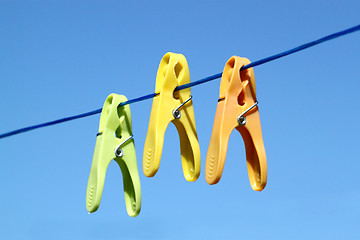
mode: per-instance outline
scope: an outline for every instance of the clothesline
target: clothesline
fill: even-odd
[[[259,60],[251,63],[242,67],[241,70],[245,70],[249,68],[255,67],[266,63],[286,56],[306,49],[333,39],[355,32],[360,30],[360,23],[359,25],[334,33],[313,41],[309,42],[288,50],[282,52]],[[82,118],[101,113],[102,108],[100,108],[89,112],[59,119],[19,129],[0,134],[0,139],[37,129],[58,124],[69,121]],[[221,72],[193,82],[179,86],[174,91],[178,91],[195,86],[221,78],[223,72]],[[159,93],[152,93],[137,98],[131,99],[122,103],[118,106],[123,106],[155,97]]]

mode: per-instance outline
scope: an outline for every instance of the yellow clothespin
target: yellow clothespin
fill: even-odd
[[[140,182],[137,165],[136,155],[132,130],[132,122],[130,109],[129,105],[119,106],[120,103],[128,101],[124,95],[111,94],[107,98],[103,107],[100,119],[99,131],[96,142],[90,174],[88,182],[86,198],[86,207],[89,213],[96,211],[99,207],[102,195],[106,172],[109,164],[113,158],[119,165],[123,175],[123,180],[125,199],[128,215],[134,217],[139,214],[141,206],[141,195]]]
[[[181,157],[184,176],[187,181],[195,181],[198,177],[200,173],[200,149],[196,130],[194,112],[192,102],[191,90],[189,88],[174,92],[176,87],[185,84],[190,83],[190,75],[188,65],[185,57],[182,54],[166,53],[161,61],[157,74],[155,91],[158,95],[153,98],[153,102],[151,112],[148,130],[144,148],[143,163],[143,171],[146,176],[151,177],[155,175],[159,167],[163,146],[165,131],[170,121],[176,126],[180,139]]]
[[[256,96],[256,90],[254,73],[252,68],[241,71],[241,67],[250,63],[249,59],[233,56],[228,61],[225,66],[221,80],[220,89],[220,95],[217,106],[213,128],[206,161],[206,181],[210,184],[216,184],[221,178],[226,156],[228,142],[231,132],[236,128],[242,136],[245,144],[247,165],[250,183],[252,188],[257,191],[261,191],[265,187],[267,180],[267,168],[266,157],[261,128],[258,104]]]

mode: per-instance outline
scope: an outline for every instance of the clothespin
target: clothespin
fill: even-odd
[[[143,171],[146,176],[151,177],[155,175],[159,167],[163,147],[165,131],[170,121],[176,126],[180,140],[181,157],[184,176],[187,181],[195,181],[198,177],[200,173],[200,149],[196,130],[194,112],[192,102],[191,90],[189,88],[174,92],[176,87],[190,82],[190,75],[188,65],[185,57],[182,54],[166,53],[162,59],[157,74],[155,91],[158,95],[153,98],[153,101],[148,130],[144,148],[143,163]]]
[[[86,207],[89,213],[96,211],[99,207],[102,195],[106,172],[109,164],[113,159],[118,163],[121,169],[123,177],[123,182],[126,206],[128,215],[134,217],[139,214],[141,206],[141,195],[140,182],[137,165],[136,155],[132,130],[132,122],[130,109],[129,105],[119,106],[120,103],[127,101],[126,97],[122,95],[110,94],[107,98],[105,102],[101,113],[99,129],[96,142],[90,174],[88,182],[86,198]]]
[[[267,168],[266,157],[261,128],[258,104],[256,96],[256,90],[254,73],[252,68],[240,71],[241,67],[250,63],[249,59],[233,56],[228,61],[225,66],[221,80],[220,91],[220,95],[217,106],[212,133],[207,155],[206,164],[206,181],[210,184],[216,184],[220,179],[222,174],[226,156],[229,137],[234,128],[240,132],[244,141],[246,152],[247,165],[250,183],[252,187],[255,191],[261,191],[265,187],[267,179]]]

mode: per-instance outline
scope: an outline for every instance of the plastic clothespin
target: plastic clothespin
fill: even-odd
[[[126,206],[128,215],[134,217],[139,214],[141,207],[141,192],[139,175],[137,165],[136,155],[132,130],[132,122],[130,109],[129,105],[119,106],[120,103],[128,100],[124,95],[110,94],[107,98],[105,102],[101,113],[99,129],[96,142],[90,174],[88,182],[86,198],[86,207],[89,213],[96,211],[99,207],[102,195],[106,173],[109,163],[114,159],[119,165],[121,169],[123,177],[123,182]]]
[[[211,138],[207,154],[206,165],[206,181],[210,184],[216,184],[220,179],[222,174],[226,156],[229,137],[234,128],[238,130],[242,136],[245,145],[248,173],[251,186],[255,191],[260,191],[264,189],[267,179],[267,168],[266,157],[261,128],[258,104],[256,96],[256,90],[254,73],[252,68],[240,71],[241,67],[250,63],[249,59],[233,56],[228,61],[225,66],[221,80],[220,91],[220,97],[218,101],[214,122]]]
[[[161,60],[157,74],[155,92],[159,94],[153,98],[152,106],[148,130],[144,148],[143,163],[143,171],[146,176],[151,177],[155,175],[159,167],[163,147],[165,131],[170,121],[176,126],[180,139],[181,157],[184,176],[187,181],[196,181],[200,173],[200,149],[196,129],[194,112],[192,102],[191,90],[189,88],[174,92],[176,87],[190,82],[190,75],[188,65],[185,57],[181,54],[167,53]]]

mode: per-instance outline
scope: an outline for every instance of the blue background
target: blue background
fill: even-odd
[[[263,192],[254,192],[249,185],[243,141],[239,133],[235,130],[229,140],[228,153],[221,181],[213,187],[207,184],[204,177],[205,159],[217,103],[220,80],[191,88],[202,158],[201,176],[194,184],[184,180],[181,166],[179,144],[176,128],[171,123],[166,132],[160,169],[154,178],[146,178],[142,172],[142,157],[152,100],[130,104],[142,191],[142,209],[139,217],[131,218],[126,214],[121,172],[114,161],[109,165],[100,208],[96,213],[88,215],[85,206],[85,196],[100,115],[45,128],[0,140],[1,165],[0,172],[0,239],[268,239],[360,239],[359,136],[359,89],[360,33],[358,32],[287,57],[254,68],[256,79],[261,121],[268,163],[268,184]],[[49,1],[19,1],[1,0],[0,7],[0,133],[100,108],[109,93],[124,94],[130,99],[154,92],[157,67],[163,55],[169,51],[184,54],[188,61],[192,81],[220,72],[231,55],[246,57],[254,61],[318,38],[359,24],[360,1],[313,1]]]

